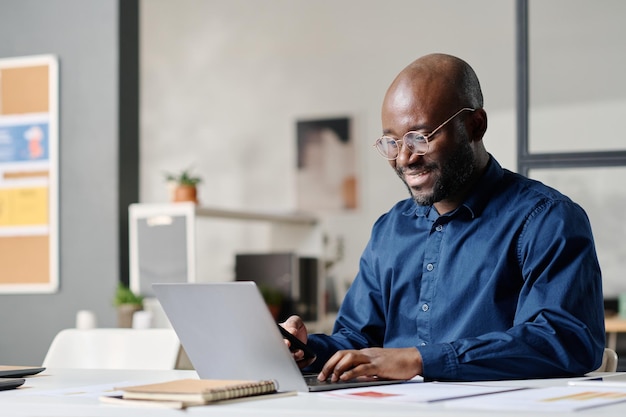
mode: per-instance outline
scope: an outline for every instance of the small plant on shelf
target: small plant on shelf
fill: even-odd
[[[135,294],[129,287],[122,282],[119,283],[115,293],[114,304],[116,307],[118,315],[118,327],[132,327],[132,319],[135,312],[143,309],[143,296]]]
[[[126,304],[130,304],[138,306],[143,306],[143,296],[135,294],[129,287],[124,284],[125,283],[120,282],[116,290],[114,301],[115,306],[118,306]]]
[[[202,182],[202,178],[191,174],[190,169],[186,169],[177,174],[166,173],[166,180],[169,182],[173,182],[179,185],[192,186],[196,186]]]
[[[282,306],[284,300],[284,296],[282,292],[278,289],[274,287],[266,285],[259,285],[259,289],[263,298],[269,309],[274,319],[278,319]]]
[[[202,177],[191,174],[191,169],[186,169],[177,174],[169,173],[165,173],[166,180],[171,187],[171,197],[172,201],[177,202],[190,201],[198,204],[197,187],[202,181]]]

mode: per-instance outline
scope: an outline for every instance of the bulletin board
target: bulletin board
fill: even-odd
[[[50,54],[25,57],[0,59],[0,293],[55,293],[59,288],[58,270],[58,59]]]

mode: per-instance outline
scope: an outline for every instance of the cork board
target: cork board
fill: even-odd
[[[49,55],[0,59],[0,293],[22,293],[55,292],[58,288],[58,153],[58,63],[56,57]]]
[[[8,68],[2,69],[0,80],[0,89],[2,106],[0,109],[0,114],[15,114],[49,112],[49,68],[45,65],[39,66]]]

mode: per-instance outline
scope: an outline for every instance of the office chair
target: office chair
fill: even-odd
[[[602,362],[601,366],[594,372],[616,372],[618,364],[618,355],[614,350],[609,348],[605,348],[603,355]]]
[[[131,369],[164,370],[175,369],[177,364],[181,348],[180,342],[173,329],[159,328],[140,329],[124,328],[106,328],[82,329],[69,328],[60,331],[53,340],[43,361],[43,366],[50,368],[111,369]]]

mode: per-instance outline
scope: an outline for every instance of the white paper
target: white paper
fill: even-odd
[[[434,402],[466,397],[521,389],[521,387],[499,386],[493,386],[477,384],[464,384],[431,382],[432,383],[408,383],[337,390],[323,393],[327,397],[358,400],[364,401],[365,400],[383,402],[424,403]]]
[[[535,388],[470,398],[461,399],[445,402],[446,407],[473,409],[512,411],[520,411],[559,412],[572,411],[602,406],[626,401],[626,389],[606,387],[561,386],[555,387]]]
[[[578,386],[607,387],[615,387],[622,388],[626,389],[626,373],[620,373],[618,374],[606,375],[585,379],[570,381],[568,385]]]

